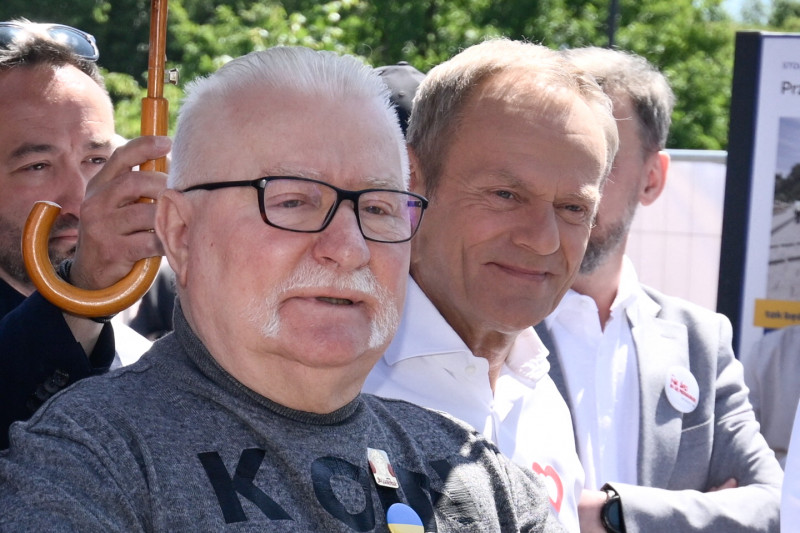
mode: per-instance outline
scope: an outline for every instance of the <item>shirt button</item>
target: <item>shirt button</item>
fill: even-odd
[[[469,376],[473,376],[476,373],[477,369],[475,365],[468,365],[465,369],[465,374]]]

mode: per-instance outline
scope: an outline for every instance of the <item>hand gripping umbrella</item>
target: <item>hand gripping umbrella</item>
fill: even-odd
[[[35,203],[27,219],[22,238],[23,257],[28,274],[37,289],[46,299],[66,312],[84,317],[101,317],[118,313],[135,303],[151,286],[159,269],[161,257],[152,257],[139,260],[124,278],[106,289],[88,290],[76,287],[63,280],[55,273],[48,256],[48,240],[53,225],[61,209],[60,205],[46,201],[40,201]],[[165,77],[165,62],[167,7],[167,0],[152,0],[150,24],[147,97],[142,100],[141,135],[166,135],[168,127],[168,102],[163,96]],[[166,171],[166,157],[153,161],[148,161],[139,167],[143,170]],[[153,203],[154,199],[142,198],[138,201]]]

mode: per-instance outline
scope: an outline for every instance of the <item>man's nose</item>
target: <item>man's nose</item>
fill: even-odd
[[[62,207],[61,215],[71,214],[79,218],[80,212],[80,208],[85,196],[87,183],[91,177],[86,175],[82,170],[79,165],[68,165],[61,168],[57,177],[56,190],[56,197],[52,199]]]
[[[552,203],[543,200],[539,200],[527,207],[525,215],[516,218],[516,223],[512,233],[512,242],[529,249],[540,255],[549,255],[555,253],[560,247],[560,232],[557,218],[558,216]]]
[[[317,259],[324,263],[334,263],[344,270],[356,270],[368,264],[370,259],[370,250],[362,233],[354,209],[353,201],[345,200],[339,206],[328,226],[318,235],[314,247],[314,252]]]

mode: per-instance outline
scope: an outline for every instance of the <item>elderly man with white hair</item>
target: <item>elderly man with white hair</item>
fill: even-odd
[[[531,474],[507,461],[492,444],[462,423],[415,405],[359,393],[365,377],[393,337],[404,302],[411,241],[428,200],[407,191],[408,161],[401,131],[379,75],[352,57],[282,46],[234,60],[214,75],[191,85],[178,122],[169,187],[159,200],[155,226],[176,276],[178,297],[174,332],[157,341],[136,365],[84,381],[52,399],[30,421],[12,428],[12,447],[0,460],[0,526],[12,529],[103,531],[220,531],[230,527],[277,531],[430,531],[561,531],[550,511],[544,486]]]

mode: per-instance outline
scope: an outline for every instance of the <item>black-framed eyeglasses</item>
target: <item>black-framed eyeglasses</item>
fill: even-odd
[[[288,176],[269,176],[247,181],[233,181],[208,183],[191,186],[180,191],[211,190],[233,187],[253,187],[257,190],[261,216],[265,223],[273,227],[294,232],[312,233],[321,232],[329,225],[342,201],[349,200],[354,203],[354,212],[361,232],[366,240],[385,243],[401,243],[411,239],[419,227],[424,211],[428,205],[428,200],[422,196],[406,191],[376,188],[353,191],[342,189],[314,179]]]
[[[67,48],[78,56],[91,61],[97,61],[99,57],[99,51],[95,39],[92,35],[75,28],[66,25],[46,23],[22,23],[11,21],[0,22],[0,47],[6,48],[17,40],[31,33],[32,29],[39,30],[55,42]]]

